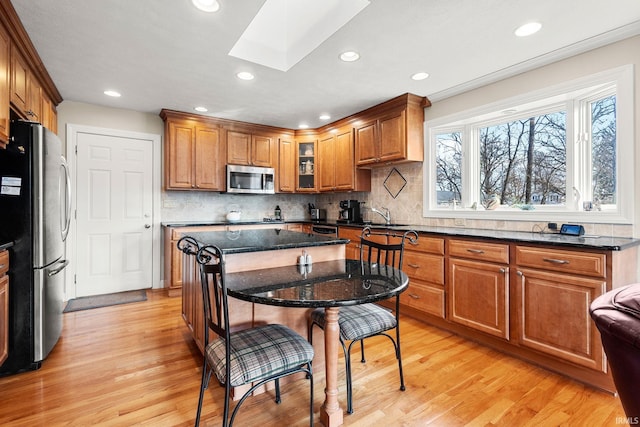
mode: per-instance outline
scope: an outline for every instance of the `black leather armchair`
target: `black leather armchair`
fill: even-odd
[[[590,306],[590,314],[596,325],[601,335],[603,347],[607,356],[613,379],[628,419],[640,420],[640,284],[635,284],[615,289],[595,299]]]

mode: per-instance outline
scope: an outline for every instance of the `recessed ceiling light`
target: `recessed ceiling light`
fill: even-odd
[[[331,116],[327,114],[323,114],[319,116],[319,119],[322,120],[328,120],[332,117]]]
[[[531,35],[537,32],[541,29],[542,25],[540,23],[536,22],[531,22],[518,27],[514,32],[516,36],[523,37]]]
[[[215,12],[219,10],[220,6],[217,0],[192,0],[193,5],[200,10],[207,12]]]
[[[253,80],[255,76],[252,73],[248,72],[240,72],[235,75],[240,79],[245,80]]]
[[[205,107],[199,106],[197,107],[195,107],[194,110],[200,112],[206,112],[209,110]]]
[[[412,79],[417,81],[422,80],[423,80],[429,77],[429,74],[425,72],[420,72],[413,74],[411,77]]]
[[[113,97],[119,97],[122,95],[118,92],[113,90],[105,90],[103,93],[108,96]]]
[[[305,124],[299,124],[298,128],[301,129],[305,129],[309,128],[309,125]]]
[[[357,52],[353,51],[346,51],[341,54],[340,57],[341,60],[346,62],[350,62],[357,61],[360,57],[360,56]]]

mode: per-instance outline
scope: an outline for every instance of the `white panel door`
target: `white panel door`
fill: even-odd
[[[77,133],[76,218],[77,223],[76,272],[76,296],[97,295],[152,287],[152,183],[153,151],[152,140],[88,133]]]

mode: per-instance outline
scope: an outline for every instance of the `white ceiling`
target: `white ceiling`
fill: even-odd
[[[325,124],[317,117],[322,113],[331,114],[331,122],[406,92],[428,97],[432,102],[540,65],[640,33],[640,0],[372,0],[368,6],[304,58],[285,72],[229,56],[229,52],[262,6],[265,0],[219,0],[221,7],[217,13],[209,14],[196,10],[189,0],[11,0],[63,99],[157,114],[163,108],[192,112],[195,106],[206,106],[211,116],[291,128],[305,122],[312,128]],[[515,28],[533,19],[544,24],[540,32],[527,39],[513,36]],[[337,57],[345,50],[356,50],[362,55],[359,61],[345,64]],[[234,76],[238,71],[250,71],[256,76],[253,81],[241,81]],[[425,70],[431,77],[422,81],[412,81],[410,75]],[[122,92],[121,98],[108,98],[103,93],[107,88]]]

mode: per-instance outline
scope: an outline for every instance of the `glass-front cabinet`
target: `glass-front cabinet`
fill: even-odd
[[[317,190],[316,158],[317,152],[317,147],[316,140],[301,140],[297,142],[297,187],[296,192],[316,192]]]

